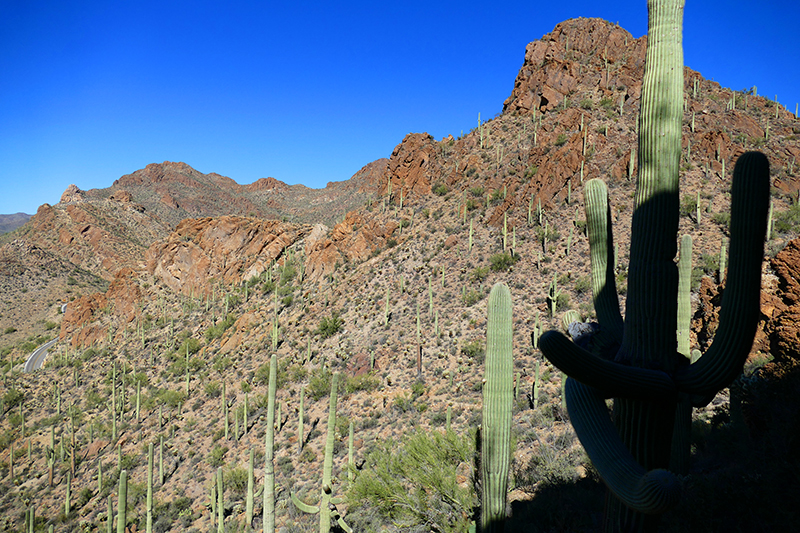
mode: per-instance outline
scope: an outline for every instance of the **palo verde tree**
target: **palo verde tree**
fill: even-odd
[[[657,527],[659,514],[671,509],[680,498],[680,481],[669,469],[671,454],[690,444],[684,432],[676,430],[675,419],[686,415],[685,405],[705,406],[717,392],[731,383],[741,371],[751,347],[759,316],[760,278],[769,199],[769,163],[763,154],[753,152],[742,155],[735,166],[732,188],[730,262],[717,333],[710,348],[694,364],[677,350],[678,269],[675,263],[679,210],[679,171],[684,92],[682,29],[684,0],[649,0],[648,37],[639,122],[638,154],[639,168],[631,233],[630,260],[625,320],[621,314],[614,280],[611,220],[605,185],[597,179],[587,183],[585,191],[593,283],[593,300],[602,331],[597,343],[605,346],[591,353],[578,347],[557,331],[546,332],[538,343],[546,358],[570,376],[566,388],[568,412],[577,434],[612,495],[607,501],[605,530],[617,532],[651,531]],[[606,408],[605,399],[614,398],[613,417]]]

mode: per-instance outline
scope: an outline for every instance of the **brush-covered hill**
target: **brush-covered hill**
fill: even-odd
[[[31,215],[19,212],[14,214],[0,215],[0,234],[7,233],[21,226],[31,218]]]
[[[46,206],[3,247],[41,245],[43,272],[63,277],[74,264],[88,273],[66,295],[71,302],[48,331],[60,338],[44,369],[26,375],[17,371],[33,340],[4,336],[5,388],[0,438],[2,528],[22,530],[27,508],[36,507],[37,529],[106,528],[109,496],[116,511],[119,471],[128,472],[128,527],[145,529],[147,446],[152,443],[160,460],[154,494],[156,531],[206,531],[213,527],[218,504],[211,494],[217,468],[223,467],[225,528],[245,528],[249,453],[255,451],[255,483],[262,484],[269,356],[277,353],[278,380],[275,446],[277,523],[285,531],[309,531],[319,518],[301,512],[289,495],[314,503],[320,495],[331,375],[340,374],[332,488],[338,510],[356,531],[465,531],[477,508],[473,434],[480,423],[487,294],[494,282],[506,282],[513,297],[515,392],[511,531],[594,531],[599,528],[602,491],[560,404],[561,375],[543,359],[531,340],[543,329],[557,328],[566,309],[593,318],[582,190],[584,181],[599,176],[608,183],[618,253],[617,280],[624,308],[630,221],[637,168],[634,152],[645,40],[600,19],[574,19],[527,46],[523,65],[502,113],[459,138],[410,133],[386,160],[367,165],[354,179],[319,192],[268,180],[245,187],[175,162],[151,166],[119,179],[110,190],[79,192],[55,206]],[[791,375],[795,304],[791,283],[800,261],[790,240],[798,235],[796,157],[800,152],[797,118],[766,98],[724,88],[686,68],[681,232],[694,236],[693,348],[705,349],[713,336],[719,291],[719,253],[728,228],[730,176],[737,155],[754,148],[766,152],[773,167],[774,225],[764,266],[762,322],[747,373],[774,357],[772,376]],[[764,466],[722,496],[708,483],[743,477],[704,449],[730,438],[727,391],[696,415],[698,469],[691,471],[690,498],[677,515],[685,523],[721,530],[747,495],[767,494],[775,469],[790,471],[796,460]],[[763,454],[777,439],[767,404],[758,403],[762,377],[747,381],[749,447]],[[762,499],[736,522],[744,530],[783,523],[792,491]],[[25,293],[20,289],[5,298],[0,325],[14,329],[9,311]],[[4,287],[12,287],[24,270],[4,269]],[[256,497],[254,528],[261,529],[261,499]],[[98,292],[90,285],[102,277],[111,283]],[[319,216],[333,206],[342,209],[333,219]],[[269,204],[282,194],[292,202]],[[348,453],[352,426],[353,463]],[[64,513],[68,485],[71,505]]]

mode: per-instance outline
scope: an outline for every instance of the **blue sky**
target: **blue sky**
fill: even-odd
[[[107,187],[118,178],[154,162],[183,161],[205,173],[218,172],[244,184],[266,176],[314,187],[349,178],[367,163],[388,155],[407,133],[426,131],[438,139],[475,127],[479,111],[485,119],[500,112],[523,60],[526,44],[551,31],[558,22],[579,16],[604,18],[618,23],[638,38],[646,32],[646,1],[493,2],[235,2],[180,2],[139,0],[134,2],[4,0],[0,12],[0,213],[33,212],[44,202],[55,204],[71,182],[83,189]],[[761,2],[756,9],[741,1],[688,0],[684,17],[685,64],[725,86],[740,89],[757,85],[759,94],[775,97],[792,111],[800,98],[797,28],[800,12],[797,2]]]

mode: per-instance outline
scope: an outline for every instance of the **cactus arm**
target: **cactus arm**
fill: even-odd
[[[677,390],[671,378],[663,371],[628,366],[603,359],[579,347],[562,334],[553,330],[543,334],[539,341],[540,348],[550,362],[574,379],[591,387],[606,398],[616,397],[633,399],[656,400],[660,401],[675,397]]]
[[[508,287],[502,283],[498,283],[493,286],[488,299],[487,344],[485,364],[485,384],[483,394],[483,424],[481,458],[483,493],[481,516],[482,532],[501,531],[506,517],[506,501],[508,474],[511,456],[510,442],[513,396],[513,369],[512,344],[513,338],[511,297]]]
[[[661,469],[655,469],[648,472],[636,461],[621,440],[617,430],[610,418],[603,396],[590,387],[568,377],[566,385],[567,406],[573,426],[582,443],[609,489],[628,507],[642,513],[651,514],[662,513],[675,505],[680,498],[681,487],[679,481],[671,472]]]
[[[727,281],[720,313],[719,327],[712,344],[704,355],[692,365],[681,369],[676,374],[676,382],[681,389],[692,394],[707,396],[728,385],[740,372],[750,350],[760,315],[761,270],[770,194],[769,164],[766,156],[757,152],[748,152],[739,157],[735,167],[732,189],[730,250]]]
[[[613,234],[611,230],[611,213],[607,196],[607,187],[601,179],[592,179],[587,182],[584,188],[588,236],[589,240],[593,303],[604,335],[609,335],[613,342],[620,343],[623,336],[623,321],[620,311],[614,272],[614,253]]]
[[[291,500],[297,509],[303,512],[311,514],[315,514],[320,511],[320,507],[308,504],[299,499],[292,491],[290,495]]]

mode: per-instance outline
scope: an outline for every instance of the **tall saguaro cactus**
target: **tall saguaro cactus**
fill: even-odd
[[[482,500],[481,519],[482,532],[502,532],[505,520],[508,473],[511,456],[510,443],[513,398],[512,315],[511,297],[508,287],[502,283],[498,283],[493,286],[488,299],[487,341],[485,364],[485,383],[483,393],[483,423],[481,439]]]
[[[265,470],[263,504],[263,529],[264,533],[273,533],[275,530],[275,500],[274,493],[275,489],[274,468],[274,435],[276,388],[277,384],[277,355],[273,353],[270,360],[270,367],[268,397],[267,431],[265,437]]]
[[[611,266],[612,241],[605,185],[598,181],[587,185],[586,204],[592,266],[594,303],[603,333],[600,356],[581,349],[557,332],[546,332],[539,341],[545,357],[571,377],[567,384],[567,402],[572,423],[587,452],[614,497],[608,499],[605,524],[608,531],[647,531],[657,527],[657,516],[676,504],[680,496],[680,482],[669,469],[674,423],[678,406],[688,401],[693,406],[703,406],[740,373],[751,347],[759,315],[760,277],[769,198],[769,163],[762,153],[745,153],[737,162],[733,179],[729,276],[714,342],[700,359],[692,363],[677,351],[677,320],[678,272],[674,260],[677,248],[683,83],[682,22],[684,0],[650,0],[645,74],[642,89],[639,129],[639,170],[631,235],[630,261],[625,321],[621,316]],[[605,404],[605,398],[615,398],[613,423]]]

